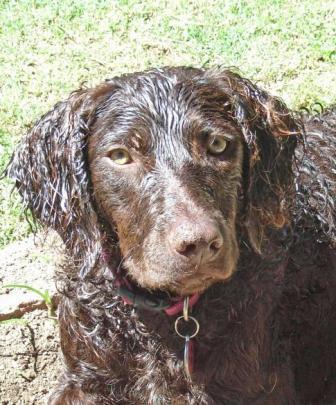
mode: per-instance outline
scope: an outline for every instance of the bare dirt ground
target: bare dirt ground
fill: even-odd
[[[59,350],[58,329],[56,320],[48,318],[48,312],[42,299],[35,293],[20,288],[4,288],[3,285],[12,284],[25,284],[43,291],[48,290],[53,297],[55,292],[53,277],[54,269],[64,260],[58,239],[53,235],[47,238],[43,237],[37,238],[31,237],[25,240],[11,244],[0,251],[0,321],[0,384],[0,404],[46,404],[49,394],[57,382],[61,367],[61,356]]]

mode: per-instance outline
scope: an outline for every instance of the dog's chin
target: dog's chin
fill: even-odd
[[[157,290],[164,291],[174,296],[189,296],[197,293],[200,294],[216,283],[224,283],[228,282],[235,270],[236,266],[236,260],[228,261],[225,266],[219,268],[215,267],[211,268],[185,271],[180,271],[180,275],[177,276],[179,272],[173,268],[162,270],[162,268],[158,269],[154,266],[150,266],[145,263],[138,263],[135,265],[130,259],[124,262],[126,271],[131,280],[139,286],[152,292]]]
[[[195,275],[184,280],[178,282],[169,288],[170,292],[174,294],[180,296],[189,296],[195,294],[201,294],[213,285],[219,283],[227,283],[230,279],[232,275],[232,272],[228,273],[224,273],[219,275],[201,275],[199,276]]]
[[[136,280],[137,284],[143,288],[149,289],[153,292],[158,290],[163,291],[168,293],[172,296],[180,296],[178,297],[190,296],[196,294],[201,294],[213,285],[217,283],[225,283],[229,281],[232,275],[232,272],[224,273],[217,274],[198,274],[190,275],[182,279],[178,280],[173,280],[157,282],[152,282],[143,278],[139,283],[139,280]]]

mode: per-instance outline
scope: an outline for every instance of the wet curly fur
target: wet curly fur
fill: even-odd
[[[57,388],[50,397],[50,404],[329,404],[336,401],[336,238],[335,215],[336,175],[335,157],[336,135],[336,109],[332,108],[314,116],[292,112],[280,101],[237,74],[227,70],[206,70],[187,68],[165,68],[113,78],[96,87],[77,91],[42,117],[22,140],[6,172],[14,179],[25,205],[37,221],[56,230],[64,241],[71,264],[62,273],[62,298],[59,308],[60,333],[65,369]],[[132,281],[144,288],[185,296],[200,290],[201,296],[193,311],[200,324],[200,331],[196,339],[195,370],[190,382],[184,375],[181,353],[184,341],[174,332],[174,320],[163,313],[134,308],[125,304],[115,293],[115,269],[123,269]],[[228,146],[220,153],[209,153],[210,143],[223,137]],[[111,158],[111,152],[121,150],[121,158],[132,158],[125,164]],[[205,250],[198,246],[209,236],[213,242]]]

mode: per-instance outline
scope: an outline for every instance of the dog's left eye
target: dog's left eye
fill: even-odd
[[[219,135],[215,135],[210,137],[209,142],[207,147],[207,151],[211,154],[216,155],[223,153],[227,148],[229,144],[229,141],[225,138],[224,137]]]
[[[109,155],[110,159],[115,163],[119,165],[125,165],[131,162],[132,160],[130,154],[124,149],[118,148],[120,149],[115,149],[110,152]]]

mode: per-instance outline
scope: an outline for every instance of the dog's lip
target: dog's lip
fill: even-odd
[[[206,273],[202,273],[190,275],[180,280],[176,289],[179,294],[183,296],[190,295],[197,293],[202,293],[212,285],[216,283],[228,281],[232,274],[221,271],[222,272],[211,273],[213,274]]]
[[[209,272],[198,272],[187,276],[182,278],[181,280],[182,284],[184,282],[191,282],[195,281],[197,283],[204,281],[218,280],[218,281],[222,280],[226,280],[231,274],[226,273],[228,272],[220,271],[211,272],[207,271]]]

